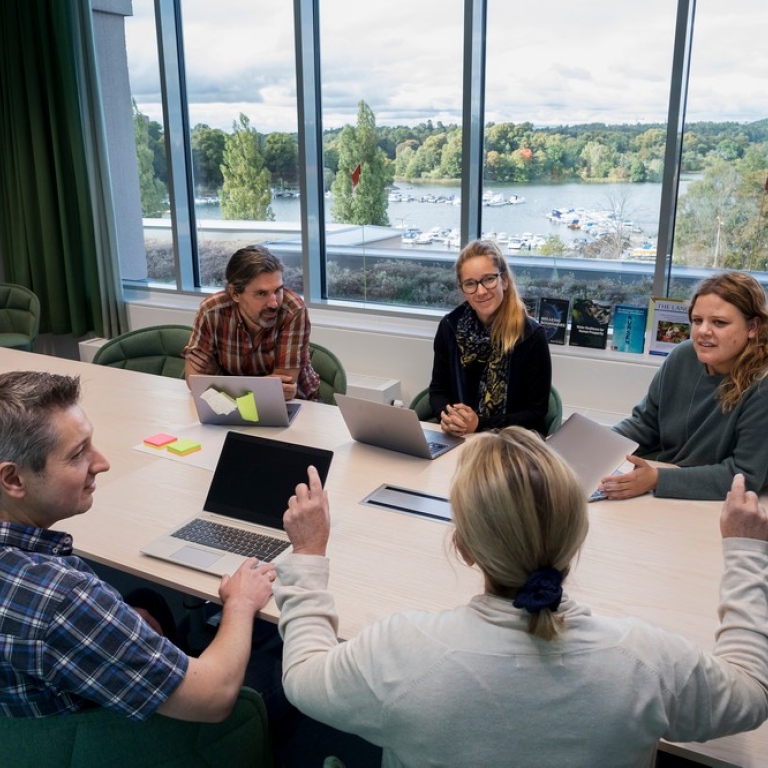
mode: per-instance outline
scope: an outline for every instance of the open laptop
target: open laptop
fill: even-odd
[[[174,530],[158,538],[141,549],[143,554],[219,575],[230,574],[248,557],[256,556],[263,561],[270,561],[290,545],[283,528],[282,518],[297,484],[307,481],[307,467],[314,465],[324,483],[327,476],[333,455],[331,451],[229,431],[226,436],[202,511]]]
[[[287,427],[300,408],[300,403],[285,403],[281,381],[278,377],[267,376],[189,375],[188,381],[200,422],[204,424],[212,424],[234,426],[250,426]]]
[[[379,403],[336,393],[335,399],[352,437],[357,441],[427,459],[434,459],[463,442],[463,438],[454,437],[439,431],[424,428],[415,411],[406,408]]]
[[[548,440],[547,444],[561,456],[576,472],[590,501],[598,500],[605,497],[598,489],[601,480],[607,476],[633,470],[633,465],[625,459],[637,449],[638,443],[578,413],[573,413]]]

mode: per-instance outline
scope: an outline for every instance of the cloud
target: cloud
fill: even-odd
[[[641,14],[616,0],[582,0],[577,4],[554,1],[526,8],[506,0],[489,0],[487,43],[486,120],[555,125],[595,122],[665,122],[668,105],[676,7],[670,0],[646,0]],[[462,123],[463,0],[417,3],[412,0],[389,0],[383,5],[350,0],[324,0],[320,5],[323,126],[336,127],[355,122],[358,101],[364,99],[372,108],[379,124],[406,125],[427,120]],[[296,130],[296,84],[292,3],[248,0],[219,0],[215,3],[185,3],[183,24],[191,121],[229,130],[240,112],[246,113],[259,131]],[[768,4],[762,0],[730,0],[697,8],[688,111],[689,120],[756,120],[768,117],[768,54],[761,40],[768,28]],[[131,85],[140,108],[153,119],[162,120],[152,1],[134,0],[134,17],[126,19]]]

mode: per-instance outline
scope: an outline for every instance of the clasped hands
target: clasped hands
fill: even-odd
[[[441,414],[441,419],[440,424],[443,431],[449,434],[460,437],[477,431],[479,424],[479,418],[477,413],[471,408],[464,404],[461,403],[453,405],[447,405]]]

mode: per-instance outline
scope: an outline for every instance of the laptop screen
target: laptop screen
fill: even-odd
[[[325,483],[333,455],[331,451],[229,431],[227,435],[215,470],[204,507],[206,511],[231,517],[240,520],[282,530],[282,518],[297,484],[307,482],[307,470],[310,465],[316,466],[321,479]]]

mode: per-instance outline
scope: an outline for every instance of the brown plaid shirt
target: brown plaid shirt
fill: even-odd
[[[309,353],[310,322],[306,308],[301,298],[290,290],[284,289],[282,302],[274,320],[260,330],[253,340],[239,314],[236,304],[224,290],[203,300],[196,315],[192,334],[185,351],[195,347],[212,354],[222,373],[232,375],[270,375],[277,369],[299,369],[297,398],[315,400],[319,399],[319,378],[311,365]]]

